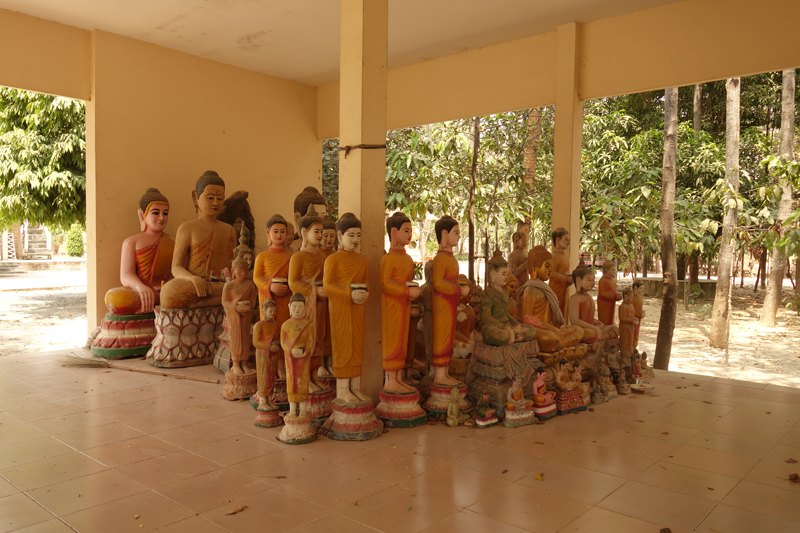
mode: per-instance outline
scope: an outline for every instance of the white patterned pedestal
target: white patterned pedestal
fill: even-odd
[[[219,337],[222,332],[222,323],[225,315],[223,307],[191,309],[171,309],[156,307],[155,314],[156,337],[147,353],[147,363],[157,367],[175,368],[211,364],[218,346]]]

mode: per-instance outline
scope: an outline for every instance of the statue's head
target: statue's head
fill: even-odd
[[[499,250],[495,250],[493,257],[488,262],[489,278],[493,287],[502,290],[506,287],[508,279],[508,262],[503,258],[502,254]]]
[[[552,231],[552,235],[553,251],[561,250],[565,250],[569,248],[570,242],[570,237],[569,233],[564,227],[559,227]]]
[[[304,216],[312,212],[321,215],[326,212],[326,203],[324,198],[316,187],[310,186],[304,188],[302,192],[294,199],[294,218],[298,228],[300,225],[300,219]]]
[[[322,215],[323,229],[323,236],[320,248],[327,250],[332,250],[336,241],[336,236],[335,223],[331,216],[326,213]]]
[[[225,198],[225,181],[214,171],[209,170],[197,179],[195,190],[191,194],[197,211],[202,215],[216,217],[223,207]]]
[[[536,382],[538,383],[542,383],[546,381],[546,371],[543,369],[541,369],[536,371]]]
[[[460,393],[458,389],[458,387],[453,387],[451,390],[451,401],[459,401],[460,399]]]
[[[291,245],[295,239],[295,227],[293,223],[288,223],[286,231],[286,238],[284,246],[287,250]]]
[[[270,247],[281,248],[285,245],[287,238],[288,224],[284,217],[279,214],[276,214],[269,218],[266,225],[268,241]]]
[[[433,269],[433,261],[428,261],[425,263],[424,270],[424,278],[426,282],[430,282],[432,281]]]
[[[155,233],[161,233],[167,225],[169,213],[169,200],[156,188],[149,188],[139,200],[139,207],[137,211],[140,223],[140,231],[148,230]]]
[[[292,318],[299,319],[304,317],[305,313],[305,296],[301,293],[297,292],[292,295],[290,299],[289,306],[290,315]]]
[[[602,266],[603,275],[606,276],[615,277],[617,272],[617,267],[615,261],[611,260],[605,260]]]
[[[518,282],[518,280],[514,274],[509,271],[507,278],[507,286],[509,290],[509,294],[511,298],[515,298]]]
[[[473,286],[471,282],[467,276],[463,274],[459,274],[457,278],[457,284],[461,287],[467,287],[468,291],[467,295],[461,297],[460,299],[461,303],[467,304],[470,302],[473,290]]]
[[[340,216],[336,223],[336,231],[340,249],[350,252],[357,252],[361,239],[361,222],[354,213],[348,212]]]
[[[512,236],[512,240],[513,246],[515,250],[526,250],[528,243],[528,236],[527,232],[521,231],[515,231]]]
[[[559,369],[561,370],[568,371],[568,367],[569,361],[565,358],[561,358],[559,362]]]
[[[249,263],[243,258],[239,257],[233,260],[232,266],[233,274],[234,279],[241,281],[247,279],[249,268]]]
[[[406,215],[401,212],[395,212],[387,219],[386,223],[387,233],[390,239],[390,246],[394,248],[407,246],[412,241],[412,232],[411,221]]]
[[[634,281],[632,286],[634,294],[637,295],[641,296],[643,295],[643,291],[644,283],[642,280],[638,279]]]
[[[552,254],[542,245],[538,245],[533,247],[528,254],[528,268],[532,279],[538,279],[542,281],[547,281],[552,267]]]
[[[261,309],[262,315],[265,320],[273,320],[276,314],[277,308],[275,303],[272,298],[265,298],[261,305]]]
[[[323,233],[323,223],[320,215],[314,212],[310,212],[301,218],[299,224],[301,238],[303,247],[309,246],[313,248],[317,247],[321,244]]]
[[[633,298],[633,289],[630,287],[628,287],[622,290],[623,302],[626,303],[631,303]]]
[[[573,282],[577,291],[589,291],[593,289],[595,284],[595,275],[593,269],[585,266],[579,266],[572,273]]]
[[[452,247],[457,246],[460,238],[460,230],[457,221],[447,214],[435,222],[435,231],[438,242],[440,246],[448,246]]]

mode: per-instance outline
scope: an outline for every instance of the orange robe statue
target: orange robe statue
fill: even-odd
[[[323,301],[318,300],[316,282],[322,280],[323,267],[327,256],[319,250],[311,251],[302,249],[292,255],[289,264],[289,286],[293,293],[302,293],[306,301],[305,314],[315,331],[316,345],[308,350],[311,357],[310,368],[312,372],[321,367],[323,362],[326,308]]]
[[[598,294],[597,298],[598,318],[604,325],[613,325],[616,303],[618,299],[617,294],[617,282],[615,277],[609,276],[604,273],[598,283]]]
[[[258,254],[253,273],[253,280],[258,288],[259,301],[261,305],[266,299],[271,299],[275,302],[276,308],[275,320],[279,329],[282,324],[289,318],[289,300],[291,296],[291,291],[283,296],[278,296],[271,292],[270,288],[273,278],[289,279],[289,264],[292,254],[281,247],[277,249],[271,248]]]
[[[313,324],[306,318],[299,319],[289,318],[284,323],[281,329],[280,343],[284,353],[287,375],[287,394],[289,402],[305,402],[308,398],[310,375],[310,356],[315,344],[315,340]],[[305,350],[302,357],[296,357],[292,355],[292,348],[300,348]]]
[[[408,348],[411,305],[407,283],[413,280],[414,267],[412,258],[403,250],[390,249],[382,258],[380,268],[382,327],[382,348],[383,370],[388,371],[398,371],[406,367],[406,359],[409,352]]]
[[[618,315],[619,319],[620,343],[620,353],[624,358],[628,358],[633,354],[633,350],[635,346],[635,325],[637,321],[635,315],[635,311],[634,307],[630,301],[624,301],[619,307]]]
[[[432,297],[433,315],[433,366],[448,366],[451,361],[456,323],[457,308],[461,295],[461,290],[457,282],[459,271],[458,263],[451,251],[439,250],[433,261],[433,293]]]
[[[260,320],[253,328],[253,343],[256,348],[256,358],[258,393],[261,402],[270,405],[276,376],[278,355],[280,351],[279,334],[280,329],[273,317]]]
[[[635,286],[632,302],[635,312],[635,317],[637,321],[634,327],[634,348],[638,347],[639,335],[640,328],[641,322],[644,316],[643,304],[643,300],[642,296],[639,292]]]

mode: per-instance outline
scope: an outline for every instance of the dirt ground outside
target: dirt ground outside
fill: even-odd
[[[746,278],[744,289],[735,289],[732,298],[734,308],[730,341],[729,362],[725,363],[725,352],[709,346],[711,301],[699,301],[686,310],[682,301],[679,305],[669,370],[800,387],[800,317],[794,311],[781,307],[778,312],[778,327],[764,329],[757,324],[764,297],[764,290],[752,291],[754,279],[749,280],[749,289]],[[15,354],[68,349],[83,346],[87,339],[86,287],[72,288],[0,292],[0,356]],[[645,298],[645,315],[640,334],[639,350],[647,352],[652,363],[661,305],[660,298]],[[787,282],[783,292],[785,298],[792,296],[793,292]],[[619,289],[631,284],[631,279],[619,280]]]

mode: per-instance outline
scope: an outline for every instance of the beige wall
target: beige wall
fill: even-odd
[[[206,170],[215,170],[225,179],[227,194],[240,189],[249,191],[257,229],[257,249],[266,248],[265,225],[267,218],[278,211],[291,220],[293,198],[306,185],[321,185],[321,146],[315,135],[315,88],[241,69],[97,30],[93,35],[93,97],[87,106],[87,221],[89,248],[88,324],[92,329],[105,312],[102,301],[106,290],[119,284],[119,257],[121,240],[139,230],[136,212],[138,199],[148,187],[158,187],[172,202],[167,233],[174,235],[180,223],[196,217],[190,195],[197,178]]]

